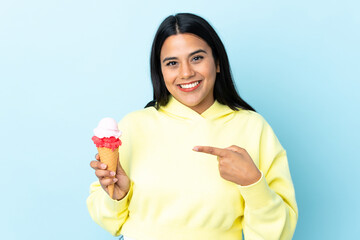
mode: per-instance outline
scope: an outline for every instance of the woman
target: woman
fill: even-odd
[[[116,173],[107,171],[105,165],[100,163],[98,155],[91,165],[100,181],[91,185],[91,193],[87,201],[90,214],[97,223],[114,235],[121,235],[135,240],[170,239],[212,239],[233,240],[242,238],[242,230],[246,239],[291,239],[295,228],[298,214],[294,190],[288,166],[286,154],[272,130],[265,120],[238,95],[234,86],[225,49],[217,34],[205,20],[193,14],[178,14],[164,19],[156,34],[151,51],[151,75],[154,92],[154,99],[145,109],[128,114],[118,125],[123,132],[122,139],[123,144],[120,148],[120,162]],[[115,190],[112,200],[107,193],[107,186],[115,182]]]

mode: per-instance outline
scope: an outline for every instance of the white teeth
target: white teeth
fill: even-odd
[[[199,83],[199,81],[189,84],[184,85],[180,85],[182,89],[183,88],[192,88],[198,85]]]

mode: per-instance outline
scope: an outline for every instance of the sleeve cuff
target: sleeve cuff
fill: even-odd
[[[123,208],[128,206],[130,200],[131,200],[133,189],[133,183],[131,180],[130,185],[130,187],[128,192],[125,196],[125,197],[120,200],[116,200],[112,199],[102,188],[103,193],[106,195],[105,198],[106,205],[111,206],[116,209],[123,209]]]
[[[266,206],[276,198],[276,194],[272,191],[268,185],[263,173],[261,171],[261,178],[256,182],[250,185],[246,186],[242,186],[238,185],[238,187],[242,196],[243,197],[245,202],[245,206],[253,209],[257,209]]]

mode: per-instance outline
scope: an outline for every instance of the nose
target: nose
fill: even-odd
[[[181,65],[179,77],[182,79],[186,79],[191,78],[195,74],[194,70],[193,70],[191,65],[188,63],[185,63],[181,64]]]

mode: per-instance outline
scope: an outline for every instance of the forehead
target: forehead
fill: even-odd
[[[164,43],[161,49],[160,57],[162,58],[172,56],[177,56],[186,55],[197,50],[202,49],[210,53],[211,53],[211,49],[209,45],[201,38],[196,35],[187,33],[183,33],[185,34],[181,34],[173,35],[167,38]]]

